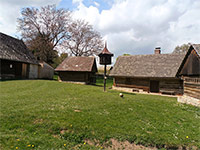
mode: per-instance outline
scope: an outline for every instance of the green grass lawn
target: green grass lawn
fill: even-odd
[[[113,84],[113,80],[110,76],[109,78],[107,78],[106,82],[106,86],[107,88],[111,88]],[[103,86],[104,84],[103,85],[104,81],[103,77],[98,77],[96,81],[96,85],[99,86]]]
[[[48,149],[102,149],[106,149],[105,143],[112,138],[121,141],[127,141],[148,146],[154,146],[158,148],[168,147],[175,148],[180,146],[187,147],[195,146],[200,148],[200,109],[192,106],[180,104],[173,98],[149,95],[135,94],[124,93],[124,98],[119,98],[119,92],[107,88],[108,92],[103,92],[103,87],[100,86],[101,82],[97,82],[99,86],[81,85],[62,83],[56,81],[40,80],[19,80],[17,81],[6,81],[0,82],[0,149],[5,150],[15,149],[17,148],[21,150],[30,149],[39,149],[43,150]],[[90,146],[86,141],[95,141],[97,145]]]

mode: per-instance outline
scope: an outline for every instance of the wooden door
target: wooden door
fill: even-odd
[[[159,81],[155,81],[154,80],[150,81],[150,92],[153,92],[158,93],[159,91]]]
[[[22,64],[22,78],[26,78],[27,72],[27,64]]]

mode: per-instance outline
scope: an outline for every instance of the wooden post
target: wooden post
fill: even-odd
[[[100,64],[103,65],[104,65],[104,93],[106,90],[106,78],[107,80],[106,73],[106,66],[111,64],[111,58],[113,55],[113,54],[109,52],[107,48],[107,44],[105,42],[105,46],[102,52],[98,55],[100,58]]]
[[[107,65],[105,63],[104,70],[104,93],[106,90],[106,67]]]

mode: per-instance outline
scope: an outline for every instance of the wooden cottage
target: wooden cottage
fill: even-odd
[[[96,61],[94,57],[68,57],[54,70],[57,71],[59,74],[59,79],[60,81],[64,81],[81,82],[87,84],[92,84],[96,82],[96,77],[95,75],[97,71]]]
[[[144,55],[122,56],[118,57],[113,69],[109,75],[114,77],[114,87],[123,87],[132,89],[132,91],[140,91],[160,93],[168,94],[183,95],[183,80],[180,76],[188,74],[198,76],[200,75],[199,70],[199,65],[198,56],[195,54],[196,52],[192,46],[187,54],[160,54],[160,48],[155,48],[155,54],[149,55]]]
[[[23,41],[12,37],[7,35],[0,32],[0,79],[12,79],[31,78],[38,78],[38,62],[35,58],[33,54],[29,51]]]

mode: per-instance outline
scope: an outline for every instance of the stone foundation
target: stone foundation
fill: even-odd
[[[120,87],[112,86],[112,89],[121,91],[133,93],[133,92],[132,88],[128,88]]]
[[[69,81],[63,81],[59,79],[58,80],[59,82],[68,83],[79,84],[83,85],[87,85],[87,83],[85,82],[81,82]]]
[[[129,93],[137,93],[143,94],[154,95],[164,96],[171,97],[178,97],[175,95],[171,95],[159,93],[152,93],[141,90],[143,89],[138,89],[138,91],[136,92],[137,91],[133,88],[129,88],[121,87],[112,86],[112,89],[115,90],[116,90]]]
[[[178,97],[178,102],[188,104],[195,106],[200,107],[200,99],[198,99],[185,95],[181,96]]]

